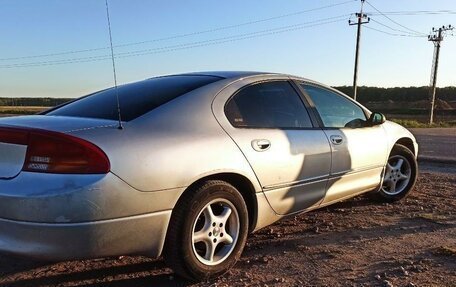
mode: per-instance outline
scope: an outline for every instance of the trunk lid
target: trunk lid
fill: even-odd
[[[0,127],[17,127],[32,128],[68,133],[81,130],[108,127],[112,127],[117,125],[117,121],[101,119],[73,117],[56,116],[35,115],[31,116],[21,116],[0,118]]]

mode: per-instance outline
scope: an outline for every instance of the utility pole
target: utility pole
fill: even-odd
[[[361,0],[361,5],[360,12],[354,14],[357,18],[357,22],[353,22],[349,19],[349,25],[357,25],[357,37],[356,42],[355,63],[354,69],[353,88],[353,97],[355,101],[357,97],[357,80],[358,68],[359,56],[359,52],[361,33],[361,28],[362,24],[364,24],[369,23],[370,19],[367,15],[363,13],[363,5],[365,1],[366,0]]]
[[[429,124],[433,124],[434,112],[435,97],[436,91],[436,86],[438,66],[440,52],[441,40],[443,42],[444,32],[449,31],[455,28],[450,25],[446,26],[443,26],[437,29],[432,28],[432,33],[428,37],[428,41],[433,42],[434,46],[434,51],[433,62],[431,71],[430,90],[431,105],[430,108],[430,117]]]

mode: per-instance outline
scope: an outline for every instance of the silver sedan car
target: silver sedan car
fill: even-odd
[[[163,256],[177,274],[195,281],[221,275],[235,264],[240,257],[248,234],[273,223],[285,216],[322,207],[367,192],[380,200],[391,202],[407,197],[414,185],[417,177],[417,143],[411,133],[401,126],[386,120],[382,114],[370,111],[345,95],[329,87],[307,79],[288,75],[252,72],[206,72],[157,77],[97,92],[36,115],[0,119],[0,252],[49,260],[66,260],[137,254],[153,257]],[[121,122],[119,122],[116,93],[119,97]]]

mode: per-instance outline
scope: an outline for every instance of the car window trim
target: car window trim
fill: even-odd
[[[297,86],[311,106],[312,108],[312,112],[314,112],[316,117],[317,117],[320,124],[321,129],[328,130],[336,130],[347,129],[352,130],[356,128],[344,127],[326,127],[323,122],[319,113],[314,103],[311,98],[305,90],[301,85],[302,84],[311,86],[329,91],[334,93],[337,95],[345,98],[361,109],[367,120],[369,119],[369,111],[368,111],[358,103],[348,96],[332,88],[329,88],[315,83],[302,80],[292,80],[295,81]],[[360,127],[355,129],[368,128],[371,126],[366,126],[364,127]]]
[[[292,79],[291,81],[293,86],[300,96],[304,104],[305,105],[311,119],[314,128],[318,128],[320,129],[324,127],[323,122],[319,114],[316,109],[315,105],[311,99],[305,91],[303,87],[301,87],[297,81]]]
[[[233,128],[238,129],[252,129],[273,130],[311,130],[320,129],[318,122],[313,120],[310,110],[307,108],[308,104],[302,97],[300,92],[298,88],[295,84],[291,79],[265,79],[256,81],[243,86],[235,91],[226,101],[223,108],[224,114],[229,123]],[[226,113],[226,108],[228,104],[238,93],[244,89],[254,85],[265,83],[269,83],[270,82],[284,82],[288,83],[297,94],[303,104],[304,108],[308,114],[312,127],[304,127],[300,128],[294,127],[281,128],[277,127],[273,128],[269,127],[237,127],[232,124],[228,117]]]

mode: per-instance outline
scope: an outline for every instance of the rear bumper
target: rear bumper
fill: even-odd
[[[22,172],[16,177],[9,180],[0,180],[0,218],[16,221],[42,223],[65,223],[98,222],[118,218],[126,218],[137,215],[148,214],[164,210],[172,210],[185,188],[179,188],[155,191],[140,191],[133,188],[112,173],[91,175],[53,174],[26,172]]]
[[[160,256],[164,243],[167,229],[171,214],[171,210],[115,219],[79,223],[36,223],[4,219],[0,219],[0,253],[36,258],[43,260],[61,261],[65,260],[98,258],[110,256],[139,254],[154,257]]]

